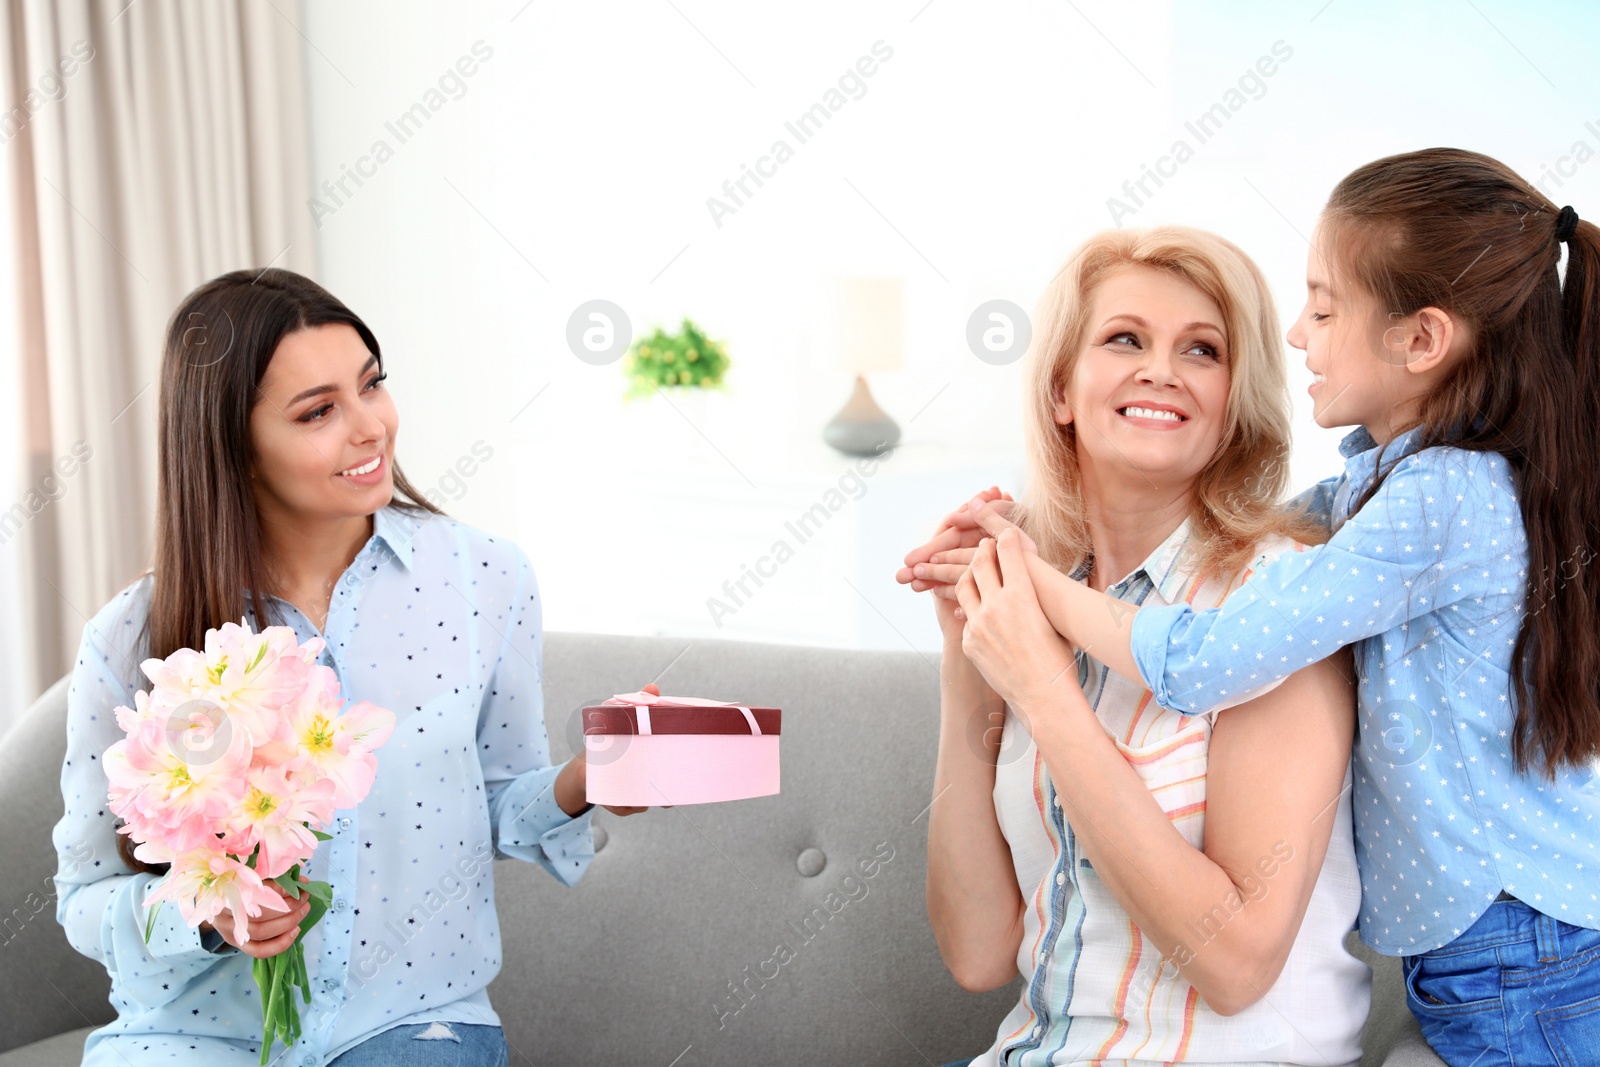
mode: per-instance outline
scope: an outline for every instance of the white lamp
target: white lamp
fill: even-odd
[[[825,342],[835,354],[837,367],[855,375],[853,392],[843,407],[824,427],[823,439],[841,452],[853,455],[876,455],[898,443],[901,433],[899,426],[877,405],[867,386],[865,374],[899,369],[901,357],[903,308],[901,279],[852,277],[831,279],[827,285]]]

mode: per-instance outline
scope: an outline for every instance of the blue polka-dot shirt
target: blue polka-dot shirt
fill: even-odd
[[[516,544],[438,515],[391,504],[375,513],[372,536],[341,577],[331,597],[322,662],[335,669],[347,700],[371,700],[396,714],[395,732],[380,750],[374,787],[358,806],[338,812],[307,873],[333,884],[334,904],[303,942],[315,1001],[299,1002],[303,1034],[291,1050],[275,1045],[275,1064],[321,1064],[373,1034],[397,1025],[431,1021],[499,1024],[485,989],[500,969],[502,949],[493,893],[493,859],[507,857],[536,862],[569,887],[577,882],[594,856],[589,810],[571,818],[555,803],[541,688],[541,608],[532,565]],[[61,782],[66,811],[55,829],[57,916],[73,946],[109,970],[117,1020],[91,1033],[85,1064],[257,1064],[260,1052],[261,1008],[248,956],[228,946],[214,954],[171,903],[161,907],[148,945],[141,902],[155,875],[130,873],[118,857],[101,756],[122,735],[112,711],[149,683],[137,670],[145,652],[135,644],[147,614],[153,578],[148,574],[116,595],[85,627],[68,694],[68,746]],[[303,642],[319,633],[298,609],[274,597],[274,605]]]
[[[1509,684],[1512,650],[1524,617],[1528,549],[1510,466],[1501,454],[1442,447],[1416,449],[1420,429],[1400,435],[1382,452],[1387,476],[1374,496],[1353,516],[1349,507],[1375,478],[1380,449],[1363,428],[1343,440],[1346,471],[1304,495],[1336,528],[1328,544],[1281,557],[1258,571],[1218,609],[1192,611],[1185,604],[1143,609],[1134,619],[1131,644],[1139,670],[1161,705],[1195,713],[1352,644],[1358,676],[1359,735],[1354,758],[1354,818],[1363,891],[1359,928],[1363,940],[1377,951],[1401,956],[1432,950],[1459,937],[1503,890],[1548,915],[1578,926],[1600,929],[1600,777],[1594,768],[1565,769],[1552,781],[1513,770],[1510,739],[1516,708]]]

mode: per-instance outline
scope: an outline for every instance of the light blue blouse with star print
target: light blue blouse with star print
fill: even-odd
[[[1503,889],[1541,912],[1575,925],[1600,929],[1600,777],[1593,768],[1561,771],[1553,781],[1514,771],[1510,755],[1515,703],[1509,687],[1512,649],[1524,618],[1527,548],[1511,470],[1503,455],[1442,447],[1416,450],[1420,428],[1398,436],[1382,453],[1387,476],[1375,494],[1352,516],[1350,506],[1375,478],[1380,450],[1368,432],[1359,428],[1342,442],[1346,473],[1310,489],[1302,498],[1336,530],[1327,544],[1284,556],[1259,570],[1217,609],[1194,611],[1182,604],[1142,609],[1132,625],[1132,650],[1139,669],[1159,704],[1185,712],[1203,711],[1352,644],[1358,676],[1359,735],[1354,758],[1354,817],[1363,892],[1359,929],[1368,946],[1391,955],[1412,955],[1448,944],[1472,924]]]
[[[517,545],[441,516],[391,505],[375,513],[373,534],[342,576],[331,599],[322,662],[335,669],[347,700],[369,700],[396,713],[396,729],[378,755],[376,782],[361,805],[338,812],[307,873],[333,884],[333,907],[304,940],[315,1001],[300,1005],[303,1036],[279,1064],[319,1064],[392,1026],[434,1021],[499,1025],[485,989],[501,968],[502,948],[494,903],[493,859],[507,857],[536,862],[569,887],[577,882],[593,857],[590,810],[571,818],[555,803],[541,688],[542,614],[533,569]],[[90,1033],[84,1064],[173,1063],[255,1066],[260,1059],[261,1011],[249,956],[230,947],[212,954],[173,904],[162,906],[147,946],[140,903],[155,875],[130,873],[119,859],[100,756],[121,734],[112,710],[149,685],[137,668],[144,654],[133,646],[147,615],[152,579],[149,573],[114,597],[86,626],[68,692],[68,746],[61,779],[66,812],[55,828],[57,916],[74,948],[107,966],[117,1020]],[[302,642],[319,634],[296,607],[274,600]]]

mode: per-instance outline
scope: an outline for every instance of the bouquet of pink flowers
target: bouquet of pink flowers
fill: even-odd
[[[302,938],[323,916],[333,892],[328,882],[299,880],[336,810],[356,806],[371,788],[377,767],[374,751],[387,740],[395,724],[392,712],[363,701],[344,708],[334,670],[315,662],[325,643],[320,637],[299,645],[291,627],[274,625],[255,635],[245,626],[229,623],[207,631],[204,652],[181,648],[164,660],[151,658],[140,665],[153,688],[135,693],[135,708],[116,707],[116,719],[127,736],[107,748],[103,764],[110,783],[109,806],[135,844],[134,855],[145,862],[171,864],[169,872],[146,893],[148,942],[160,903],[175,900],[190,927],[214,920],[225,907],[231,912],[233,943],[248,941],[248,919],[286,908],[272,881],[294,900],[304,891],[313,899],[289,950],[254,963],[264,1014],[262,1065],[275,1039],[291,1044],[301,1033],[295,988],[311,1001]]]

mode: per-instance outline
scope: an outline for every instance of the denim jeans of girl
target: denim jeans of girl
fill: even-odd
[[[1456,940],[1436,950],[1401,959],[1409,1006],[1433,1050],[1452,1067],[1591,1067],[1600,1064],[1600,932],[1572,925],[1541,913],[1518,900],[1502,897]]]

